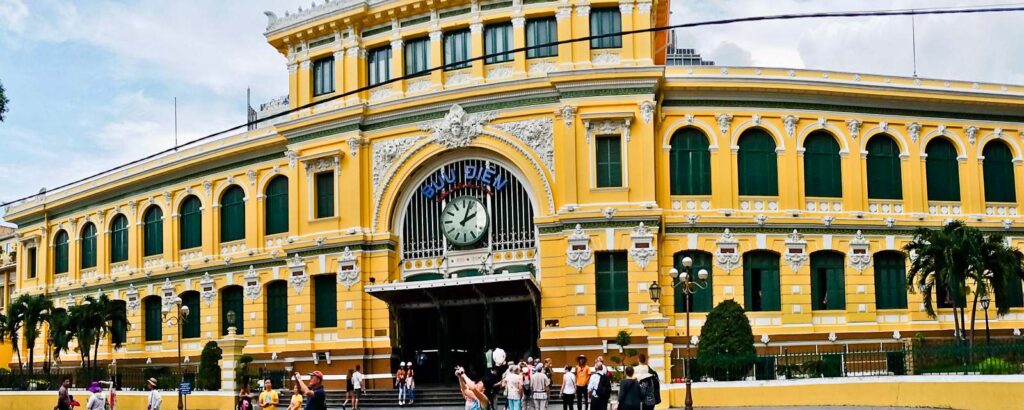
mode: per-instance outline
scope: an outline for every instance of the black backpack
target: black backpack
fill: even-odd
[[[660,384],[657,372],[652,372],[651,376],[643,380],[639,383],[643,398],[642,398],[644,406],[655,406],[661,402],[660,393]]]
[[[605,374],[599,375],[599,380],[598,385],[596,389],[596,397],[604,399],[609,399],[611,395],[611,382],[609,377]]]

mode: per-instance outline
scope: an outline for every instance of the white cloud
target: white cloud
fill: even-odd
[[[28,8],[22,0],[0,0],[0,27],[6,27],[8,31],[19,33],[24,31],[25,27],[25,23],[29,15]]]

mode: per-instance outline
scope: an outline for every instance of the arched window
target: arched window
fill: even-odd
[[[243,239],[245,238],[245,210],[244,191],[236,185],[227,189],[223,194],[221,198],[220,220],[221,226],[220,238],[221,242],[228,242]]]
[[[950,141],[943,138],[937,138],[929,142],[926,148],[926,166],[928,199],[936,201],[960,201],[960,194],[959,173],[956,149]]]
[[[902,199],[902,178],[900,152],[899,146],[891,136],[884,134],[879,134],[871,138],[865,146],[868,152],[866,160],[868,195],[869,199],[890,199],[895,200]]]
[[[119,346],[127,342],[127,321],[114,320],[110,322],[112,327],[110,331],[111,343],[116,346]],[[116,316],[124,318],[128,318],[126,301],[121,300],[111,300],[111,308]]]
[[[288,331],[288,315],[287,292],[287,282],[283,280],[270,282],[267,286],[267,303],[266,307],[267,327],[267,333],[279,333]]]
[[[243,290],[241,286],[233,285],[224,288],[221,292],[221,313],[222,335],[227,335],[229,326],[233,325],[229,323],[228,316],[228,312],[233,311],[235,317],[233,326],[236,328],[236,334],[244,334],[244,326],[245,320],[243,306]]]
[[[145,341],[160,341],[162,338],[162,308],[161,297],[157,296],[150,296],[143,299],[144,311],[144,315]]]
[[[682,261],[684,257],[690,257],[693,263],[689,273],[696,282],[698,273],[702,268],[712,273],[712,254],[701,251],[691,250],[679,252],[674,255],[673,262],[674,266],[679,272],[683,272],[683,265]],[[695,293],[690,296],[690,312],[710,312],[713,306],[713,293],[712,278],[709,274],[706,290],[695,286]],[[681,286],[675,289],[675,312],[680,313],[686,311],[686,295]]]
[[[96,254],[97,250],[96,237],[97,231],[95,225],[91,223],[87,223],[83,228],[81,232],[81,243],[80,266],[83,269],[87,269],[96,267]]]
[[[826,197],[833,198],[842,197],[842,182],[841,161],[839,153],[840,146],[831,134],[821,131],[817,131],[810,134],[804,141],[804,166],[805,196],[810,197]]]
[[[124,215],[118,214],[113,220],[111,224],[110,251],[110,263],[125,262],[128,258],[128,220]]]
[[[68,253],[69,253],[68,244],[69,236],[66,231],[62,230],[56,234],[54,244],[54,273],[57,274],[68,273],[68,260],[69,262]]]
[[[195,196],[190,196],[181,203],[179,220],[180,228],[180,249],[191,249],[202,245],[202,225],[201,204],[199,199]]]
[[[670,169],[670,189],[671,195],[711,195],[711,173],[709,143],[707,137],[700,130],[693,128],[684,128],[675,132],[670,142],[671,148],[669,153]]]
[[[743,260],[745,307],[747,311],[781,311],[780,279],[779,272],[779,255],[769,251],[753,251],[743,254]]]
[[[1009,147],[1003,141],[991,141],[984,147],[983,152],[984,159],[983,166],[985,197],[985,202],[1016,202],[1013,158]]]
[[[266,234],[269,235],[287,232],[289,228],[288,217],[289,212],[288,205],[288,181],[286,177],[282,176],[277,176],[270,181],[266,188],[265,195],[265,224]]]
[[[201,316],[200,295],[198,291],[186,291],[180,295],[183,307],[187,306],[190,313],[182,325],[182,337],[183,339],[200,337],[200,318]]]
[[[810,254],[811,273],[812,310],[845,310],[845,280],[844,255],[838,252],[830,251],[820,251]]]
[[[337,327],[337,286],[336,275],[331,274],[313,276],[315,301],[314,308],[315,324],[315,328],[332,327]]]
[[[906,270],[905,254],[895,251],[882,251],[873,255],[876,307],[878,309],[905,309],[907,305]]]
[[[156,206],[151,206],[145,213],[143,219],[143,240],[144,256],[151,256],[163,253],[163,218],[161,209]]]
[[[753,129],[745,132],[739,137],[737,155],[738,171],[739,195],[778,196],[778,182],[776,145],[771,136],[765,131],[758,129]]]

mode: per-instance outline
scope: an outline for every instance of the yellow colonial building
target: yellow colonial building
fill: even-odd
[[[10,206],[5,218],[18,225],[16,293],[47,293],[63,308],[100,293],[122,302],[133,326],[114,336],[125,342],[122,349],[103,348],[98,358],[126,366],[174,363],[178,340],[194,365],[205,342],[224,338],[232,325],[245,341],[243,350],[269,369],[324,370],[333,381],[359,363],[372,380],[386,379],[399,361],[415,361],[421,383],[441,380],[455,364],[482,368],[486,350],[499,346],[515,357],[542,355],[563,364],[576,355],[616,351],[614,336],[625,328],[660,370],[686,344],[683,302],[667,272],[687,255],[710,274],[709,288],[694,295],[691,323],[695,335],[712,305],[733,298],[747,309],[755,335],[768,335],[772,346],[893,343],[901,335],[951,335],[953,317],[941,294],[937,318],[927,317],[920,294],[906,292],[904,247],[914,229],[960,219],[987,231],[1005,233],[1016,246],[1024,233],[1021,138],[1024,127],[1024,86],[773,68],[664,65],[665,32],[601,36],[668,24],[667,0],[586,1],[336,0],[282,15],[268,12],[267,41],[287,60],[289,95],[265,106],[254,129],[189,146]],[[998,333],[1024,326],[1024,302],[1018,285],[1012,313],[991,321]],[[180,332],[161,315],[178,299],[193,312]],[[653,303],[647,288],[657,280],[665,296]],[[543,44],[593,35],[598,38],[549,46]]]

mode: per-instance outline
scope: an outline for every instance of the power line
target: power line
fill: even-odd
[[[1017,12],[1024,11],[1023,2],[1005,5],[941,8],[892,9],[887,10],[798,13],[711,20],[625,31],[563,40],[518,48],[502,52],[487,54],[443,65],[362,87],[264,117],[225,129],[150,155],[59,186],[52,190],[58,190],[176,151],[181,148],[214,138],[245,127],[253,127],[260,122],[271,120],[319,105],[378,87],[439,70],[461,67],[470,62],[559,45],[598,39],[686,28],[724,25],[753,22],[806,19],[899,16],[967,14]],[[1,203],[2,207],[46,193],[42,190],[40,193]]]

